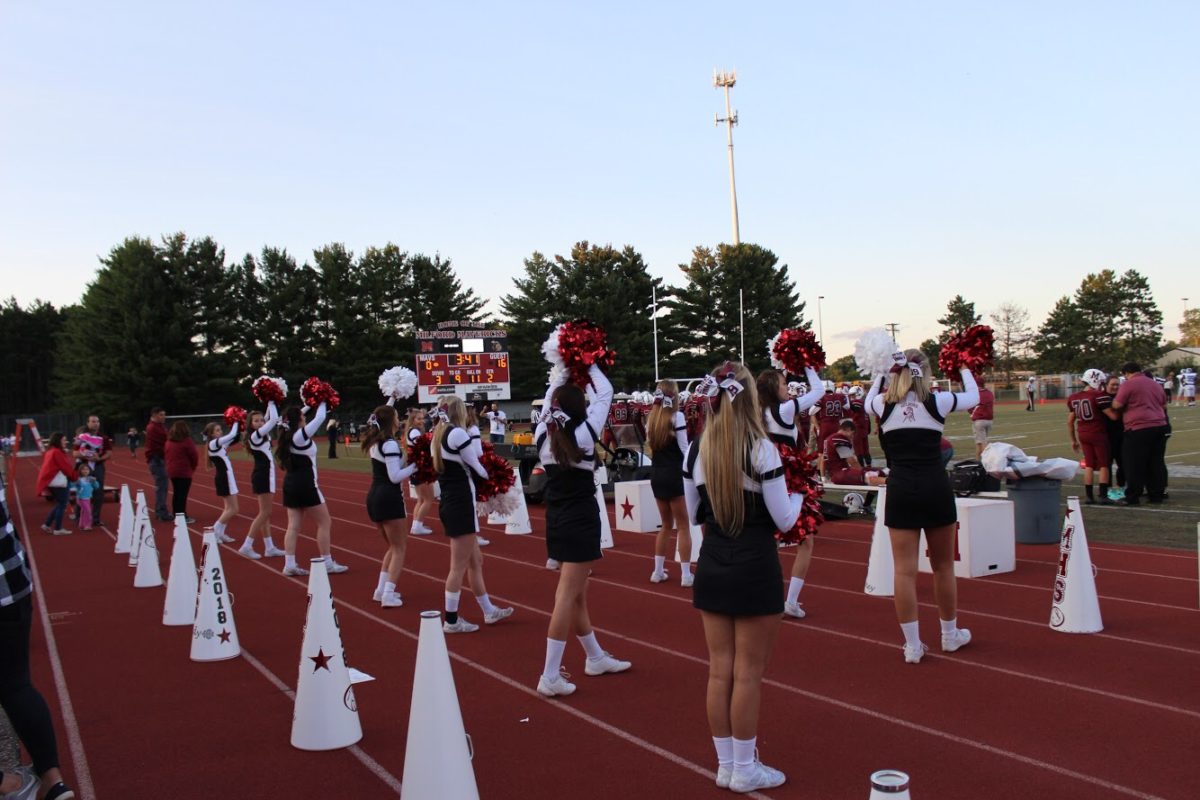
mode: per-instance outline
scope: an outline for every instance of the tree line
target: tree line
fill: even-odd
[[[767,366],[766,341],[783,327],[811,327],[788,267],[769,249],[757,244],[698,246],[680,269],[682,281],[674,286],[651,274],[637,249],[579,241],[564,255],[531,254],[499,303],[498,319],[484,314],[485,301],[459,279],[449,258],[408,252],[391,243],[355,254],[336,242],[323,246],[302,262],[283,248],[268,247],[231,262],[217,241],[177,233],[160,240],[131,237],[110,249],[78,303],[61,308],[39,301],[24,307],[11,298],[0,306],[0,412],[30,412],[60,409],[95,410],[111,420],[139,421],[153,404],[177,413],[212,413],[231,403],[250,404],[249,382],[261,373],[282,375],[294,389],[309,375],[318,375],[337,386],[349,411],[364,412],[380,400],[375,378],[386,366],[414,364],[415,332],[446,320],[471,320],[508,329],[513,398],[541,396],[547,369],[539,349],[556,322],[585,316],[606,327],[618,356],[612,379],[620,389],[646,388],[655,379],[654,326],[657,320],[659,374],[663,377],[695,377],[723,358],[738,358],[744,336],[746,361],[753,371]],[[1111,369],[1127,358],[1151,363],[1160,351],[1162,320],[1145,278],[1134,270],[1088,274],[1074,295],[1062,298],[1040,328],[1032,328],[1025,308],[1005,302],[985,321],[996,329],[997,375],[1010,381],[1015,370],[1078,371],[1095,365]],[[949,301],[940,336],[921,344],[935,365],[941,345],[965,327],[984,321],[973,303],[958,295]],[[837,381],[861,378],[849,356],[831,364],[827,376]]]

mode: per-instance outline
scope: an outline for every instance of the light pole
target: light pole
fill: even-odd
[[[818,314],[819,336],[822,343],[824,339],[823,334],[823,324],[821,303],[825,296],[818,296]]]
[[[736,70],[728,72],[714,70],[713,77],[713,87],[718,88],[723,88],[725,96],[726,116],[722,118],[714,114],[714,125],[725,123],[727,128],[727,141],[731,198],[731,206],[733,237],[733,245],[740,245],[740,235],[735,183],[734,158],[734,148],[732,134],[732,127],[738,123],[737,112],[731,111],[730,90],[736,83]]]
[[[659,380],[659,361],[658,350],[657,327],[657,310],[656,287],[652,285],[652,304],[648,307],[651,311],[651,315],[653,326],[654,348],[653,346],[654,358],[654,365],[655,383],[657,384]]]

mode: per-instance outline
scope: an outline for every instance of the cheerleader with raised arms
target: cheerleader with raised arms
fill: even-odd
[[[271,448],[271,434],[280,419],[275,401],[268,401],[266,415],[258,411],[251,411],[246,422],[247,432],[244,440],[254,463],[251,475],[251,488],[257,499],[258,511],[251,525],[246,538],[238,552],[242,555],[256,560],[262,557],[254,550],[254,541],[257,536],[262,538],[265,557],[281,557],[285,555],[285,551],[275,546],[271,533],[270,519],[276,488],[276,474],[274,458]]]
[[[687,424],[679,402],[677,385],[674,381],[664,380],[656,385],[653,404],[647,423],[647,441],[652,451],[651,486],[662,524],[655,540],[654,569],[650,577],[651,583],[660,583],[668,579],[665,563],[669,553],[672,531],[676,531],[676,544],[681,557],[681,587],[690,587],[694,584],[690,558],[692,547],[690,526],[687,520],[683,492],[682,470],[683,454],[688,447]]]
[[[379,580],[373,599],[386,608],[403,606],[402,597],[396,590],[406,554],[407,532],[402,522],[406,516],[402,482],[409,479],[416,469],[415,465],[405,465],[402,447],[397,439],[400,427],[399,415],[390,404],[375,409],[367,423],[362,449],[370,459],[372,470],[372,482],[366,498],[367,515],[378,528],[388,548],[382,560]]]
[[[214,471],[214,478],[216,494],[223,501],[223,511],[213,526],[217,540],[222,543],[231,543],[236,540],[225,532],[228,522],[238,514],[238,489],[231,462],[226,449],[237,440],[239,428],[238,422],[232,423],[229,434],[224,434],[221,423],[212,422],[207,424],[203,431],[209,464]]]
[[[331,554],[330,515],[317,481],[317,461],[318,447],[313,437],[324,423],[327,412],[326,403],[320,402],[312,420],[304,424],[302,407],[292,406],[285,411],[279,424],[282,429],[275,454],[285,471],[283,486],[283,504],[287,510],[288,524],[285,539],[285,562],[283,573],[289,576],[305,576],[309,571],[298,565],[295,557],[298,540],[305,517],[310,517],[317,525],[317,546],[330,574],[346,572],[348,567],[334,561]]]

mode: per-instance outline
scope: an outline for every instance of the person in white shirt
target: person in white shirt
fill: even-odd
[[[482,415],[490,421],[490,439],[493,444],[500,444],[504,443],[505,439],[507,418],[504,412],[500,410],[498,404],[492,402],[490,410],[487,411]]]
[[[1031,412],[1035,410],[1035,398],[1037,387],[1036,379],[1034,376],[1030,376],[1027,381],[1027,406],[1026,411]]]

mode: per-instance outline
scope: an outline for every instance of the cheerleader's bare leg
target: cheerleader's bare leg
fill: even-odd
[[[714,738],[726,739],[732,736],[731,707],[733,688],[735,641],[734,617],[703,611],[701,613],[709,655],[709,673],[706,695],[706,708],[711,733]]]
[[[666,580],[668,576],[665,567],[666,560],[669,555],[669,548],[675,524],[672,508],[669,500],[655,497],[655,501],[661,522],[661,526],[655,538],[654,569],[651,576],[651,582],[659,583]]]
[[[939,609],[939,619],[941,631],[941,647],[944,652],[953,652],[970,643],[972,637],[970,630],[957,627],[957,586],[954,572],[957,526],[953,524],[926,530],[926,537],[929,544],[931,564],[934,574],[935,600]]]
[[[691,534],[684,497],[680,497],[670,499],[670,507],[673,524],[677,531],[677,537],[676,541],[681,560],[681,585],[689,588],[692,584],[692,565],[691,561],[692,543]]]
[[[225,533],[229,521],[233,519],[238,513],[239,507],[237,495],[229,495],[222,498],[223,502],[223,510],[213,527],[217,535],[218,541],[229,542],[234,540]]]
[[[918,557],[920,538],[920,529],[911,529],[889,528],[894,564],[894,601],[898,621],[902,626],[909,623],[916,623],[918,616],[917,587]]]
[[[265,541],[271,537],[270,518],[273,505],[273,495],[269,493],[257,494],[258,511],[251,525],[247,537],[247,541],[252,541],[260,535]]]
[[[538,691],[545,696],[568,695],[574,692],[576,687],[560,671],[568,637],[573,631],[586,654],[585,675],[592,676],[622,672],[631,668],[631,662],[614,658],[599,645],[590,621],[586,595],[588,578],[593,562],[562,562],[555,597],[555,602],[547,632],[547,648],[543,671],[539,679]]]
[[[793,563],[788,585],[784,613],[789,616],[803,619],[807,614],[801,607],[798,599],[805,583],[806,577],[813,556],[814,536],[806,536],[800,543]]]
[[[328,561],[331,559],[331,519],[327,506],[323,503],[308,509],[317,525],[317,544],[320,555]]]
[[[288,522],[285,537],[285,561],[284,572],[298,572],[299,568],[296,562],[296,553],[298,540],[304,517],[303,509],[288,507],[286,509]]]

